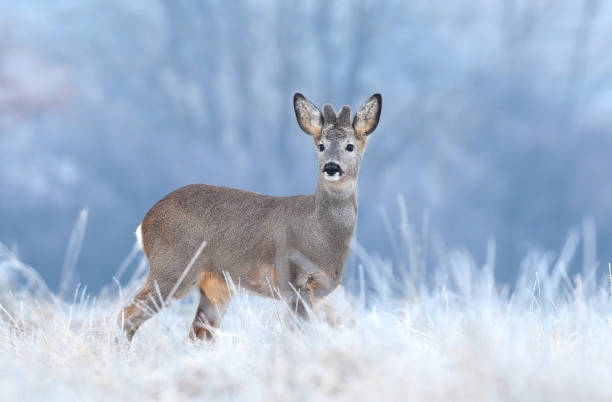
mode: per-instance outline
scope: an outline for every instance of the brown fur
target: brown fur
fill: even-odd
[[[225,280],[221,275],[216,273],[204,272],[201,280],[199,284],[200,289],[202,290],[215,306],[217,306],[222,303],[230,299],[230,293],[229,289]]]

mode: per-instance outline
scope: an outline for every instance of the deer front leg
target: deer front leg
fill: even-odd
[[[318,272],[307,272],[297,275],[294,297],[289,299],[294,303],[290,306],[298,317],[308,319],[314,303],[320,300],[333,290],[337,285],[329,280],[328,275],[325,273],[320,271]]]
[[[294,301],[291,306],[293,311],[296,316],[302,319],[306,320],[310,319],[309,314],[312,310],[313,300],[311,291],[306,289],[307,290],[300,290],[296,292],[296,296]]]

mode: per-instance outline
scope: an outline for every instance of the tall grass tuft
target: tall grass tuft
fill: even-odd
[[[287,309],[282,303],[241,294],[234,299],[214,342],[190,342],[187,336],[197,301],[194,295],[172,305],[144,324],[131,343],[126,342],[115,323],[119,308],[134,294],[146,275],[146,261],[135,246],[108,285],[97,295],[88,294],[84,285],[70,286],[77,272],[77,259],[85,228],[86,213],[78,218],[66,259],[64,284],[58,294],[50,290],[36,270],[23,263],[13,252],[0,243],[0,399],[6,400],[352,400],[471,401],[475,400],[594,401],[612,400],[609,380],[612,376],[612,267],[595,262],[595,224],[586,220],[581,228],[571,231],[559,253],[535,250],[526,255],[514,284],[499,284],[495,278],[496,242],[489,240],[485,260],[480,262],[466,250],[449,248],[431,232],[426,215],[419,228],[409,225],[404,200],[399,198],[399,219],[393,222],[383,210],[382,217],[394,254],[387,258],[373,254],[356,238],[343,285],[315,309],[312,319],[298,328],[287,324]]]

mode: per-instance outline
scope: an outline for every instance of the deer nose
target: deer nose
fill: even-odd
[[[341,174],[341,170],[340,166],[336,163],[332,162],[329,162],[325,164],[323,169],[324,173],[330,176],[334,176],[337,174]]]

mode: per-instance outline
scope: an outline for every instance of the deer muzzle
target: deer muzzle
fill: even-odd
[[[341,168],[337,163],[333,162],[329,162],[324,165],[323,170],[324,175],[327,180],[334,181],[339,180],[343,172]]]

